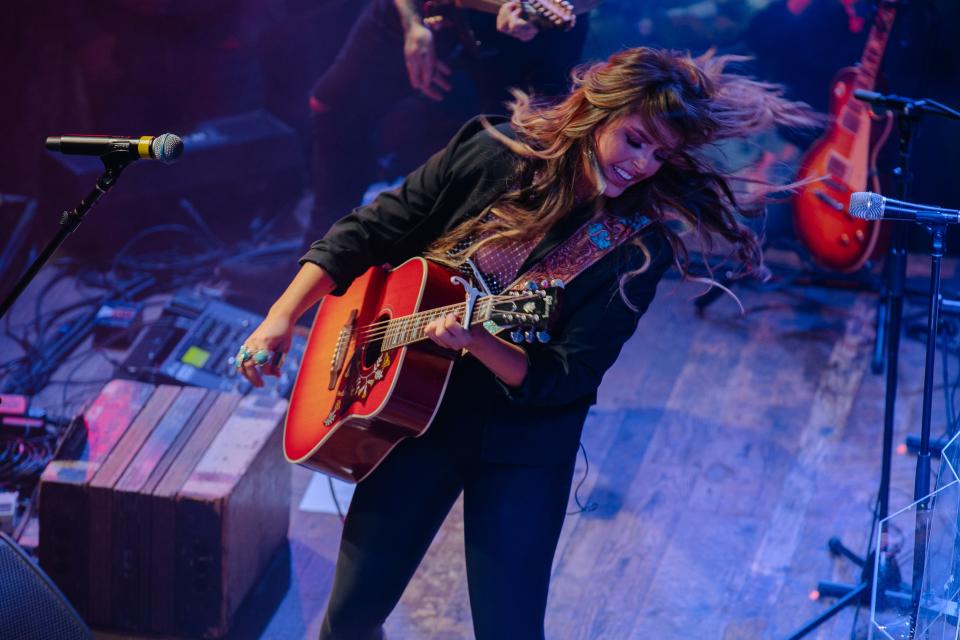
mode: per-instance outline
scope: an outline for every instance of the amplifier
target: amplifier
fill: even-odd
[[[289,516],[291,465],[283,459],[280,426],[288,403],[283,399],[260,395],[245,396],[199,388],[157,385],[127,380],[111,380],[83,416],[88,440],[76,459],[50,462],[40,479],[39,554],[41,565],[91,626],[132,632],[215,638],[226,634],[243,599],[260,578],[273,555],[285,546]]]

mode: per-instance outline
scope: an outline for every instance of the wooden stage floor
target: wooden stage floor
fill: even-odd
[[[837,535],[861,553],[866,544],[879,477],[884,378],[870,373],[875,295],[809,288],[741,292],[746,316],[728,298],[718,301],[698,318],[690,299],[696,290],[669,279],[601,387],[600,399],[586,424],[584,441],[591,468],[580,491],[582,502],[597,504],[596,510],[567,518],[556,557],[547,620],[547,638],[577,640],[783,638],[828,605],[809,599],[819,580],[855,582],[860,576],[851,563],[830,556],[826,540]],[[450,516],[386,628],[390,639],[458,640],[473,637],[462,557],[462,514],[458,507]],[[336,517],[293,510],[291,533],[292,573],[289,591],[261,638],[315,637],[332,576],[339,525]],[[897,443],[919,426],[923,349],[917,341],[902,341]],[[892,510],[912,502],[914,458],[900,454],[894,461]],[[811,638],[848,638],[855,614],[848,608]],[[296,468],[294,505],[309,482],[310,472]],[[858,625],[864,632],[870,613],[863,611]],[[580,457],[575,483],[581,479],[584,465]]]
[[[555,561],[547,624],[548,639],[721,639],[782,638],[829,604],[809,599],[819,580],[855,582],[859,573],[848,561],[831,557],[825,545],[835,535],[860,552],[865,548],[879,478],[884,379],[870,372],[875,295],[792,285],[776,289],[738,288],[747,312],[744,316],[730,299],[720,299],[700,318],[690,302],[697,289],[668,279],[661,284],[657,299],[605,381],[584,433],[590,468],[579,494],[584,502],[597,504],[594,510],[567,518]],[[289,552],[276,559],[265,579],[245,605],[232,638],[316,638],[332,577],[341,524],[337,516],[300,511],[298,505],[313,473],[294,468]],[[462,516],[459,504],[444,524],[427,557],[386,627],[389,640],[459,640],[473,637],[462,557]],[[919,430],[923,355],[921,342],[903,339],[896,442]],[[891,511],[912,502],[914,457],[895,454]],[[850,607],[810,638],[850,638],[855,612]],[[935,394],[934,434],[944,430],[942,386]],[[859,612],[857,637],[865,637],[869,611]],[[585,472],[581,455],[574,484]],[[114,640],[122,636],[103,633],[98,637]]]

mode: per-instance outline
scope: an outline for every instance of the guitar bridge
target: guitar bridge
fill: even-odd
[[[328,385],[328,390],[335,389],[337,380],[342,370],[349,345],[355,330],[356,324],[357,310],[352,310],[346,323],[341,329],[339,333],[334,353],[331,359],[330,378]]]

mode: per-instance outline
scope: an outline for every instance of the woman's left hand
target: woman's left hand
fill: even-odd
[[[519,1],[513,0],[501,6],[497,16],[496,22],[498,31],[511,36],[523,42],[527,42],[533,39],[539,31],[538,27],[531,22],[524,19],[522,9]]]
[[[482,327],[478,326],[470,330],[465,329],[456,315],[449,313],[428,323],[424,329],[425,335],[438,345],[453,350],[469,349],[476,339],[475,331],[485,331]]]

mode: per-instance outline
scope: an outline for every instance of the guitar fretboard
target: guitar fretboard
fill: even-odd
[[[874,90],[876,79],[894,20],[896,11],[894,6],[881,2],[876,12],[864,52],[860,61],[860,71],[857,82],[857,88],[868,90]]]
[[[875,86],[877,76],[895,16],[895,8],[882,2],[875,15],[865,48],[858,67],[854,89],[873,90]],[[854,99],[847,101],[838,117],[842,126],[853,133],[857,133],[864,122],[867,122],[868,106],[864,103]]]
[[[381,327],[380,331],[374,330],[375,334],[383,336],[382,350],[387,350],[411,344],[427,339],[424,332],[426,325],[432,321],[449,313],[453,313],[461,317],[465,311],[465,302],[461,304],[429,310],[390,320],[386,322],[385,328]],[[490,319],[495,298],[491,297],[477,300],[470,326],[480,324]],[[371,330],[368,329],[367,336],[361,336],[361,340],[372,341],[370,337]]]

